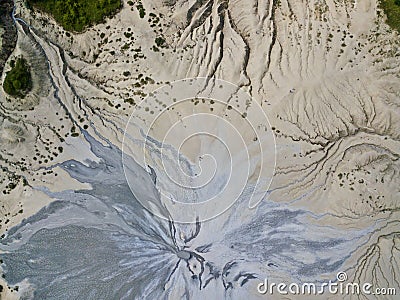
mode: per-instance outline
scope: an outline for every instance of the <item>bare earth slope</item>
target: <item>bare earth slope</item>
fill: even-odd
[[[24,54],[33,71],[33,90],[23,99],[14,99],[0,90],[0,158],[1,172],[0,211],[2,217],[0,246],[6,299],[23,296],[49,299],[72,298],[84,295],[83,299],[224,299],[265,298],[257,292],[257,285],[266,278],[276,282],[319,282],[336,279],[337,272],[347,272],[349,282],[370,283],[375,287],[395,287],[399,294],[400,192],[400,36],[387,26],[375,0],[324,1],[272,0],[194,1],[154,0],[130,3],[124,1],[122,10],[113,17],[80,33],[66,33],[50,16],[27,9],[21,1],[16,1],[15,21],[18,32],[17,46],[5,66],[7,72],[11,58]],[[140,196],[152,198],[157,208],[164,209],[158,193],[173,191],[164,178],[160,143],[162,136],[151,143],[150,163],[139,166],[129,160],[136,186],[127,183],[122,157],[124,131],[132,112],[141,111],[134,124],[149,124],[156,113],[168,114],[176,96],[166,94],[140,107],[141,101],[161,87],[181,79],[198,77],[219,78],[246,90],[254,103],[230,102],[239,92],[233,91],[228,101],[240,114],[268,132],[253,140],[241,132],[252,155],[249,160],[255,175],[260,157],[254,149],[262,139],[275,142],[276,162],[273,152],[263,164],[271,166],[271,174],[261,173],[261,189],[267,194],[256,208],[248,208],[253,181],[231,208],[210,221],[180,224],[173,213],[170,220],[161,219],[142,208]],[[162,131],[175,122],[183,124],[186,131],[203,126],[185,121],[185,116],[207,111],[213,105],[199,101],[195,96],[159,124]],[[203,139],[183,149],[190,176],[196,173],[197,157],[211,152],[222,153],[213,141]],[[242,120],[217,109],[222,119],[231,121],[240,132]],[[255,102],[268,119],[260,121],[251,115]],[[221,189],[218,182],[199,194],[205,198]],[[179,190],[180,200],[195,203],[198,199]],[[243,154],[234,139],[231,154],[236,159]],[[232,178],[243,170],[238,165],[230,169]],[[184,139],[177,134],[170,141],[178,146]],[[343,299],[337,295],[322,295],[321,299]],[[140,18],[140,5],[144,6],[145,16]],[[223,165],[228,164],[225,155],[220,156]],[[358,295],[357,299],[379,299]]]

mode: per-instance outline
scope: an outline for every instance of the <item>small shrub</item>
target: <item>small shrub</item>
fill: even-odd
[[[31,76],[30,69],[25,59],[21,57],[22,58],[18,58],[16,62],[12,63],[12,68],[6,75],[5,79],[3,83],[3,88],[6,93],[12,96],[23,98],[32,88],[32,80]]]

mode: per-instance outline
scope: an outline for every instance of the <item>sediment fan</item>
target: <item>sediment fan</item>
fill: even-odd
[[[125,131],[123,150],[123,160],[126,177],[132,192],[145,208],[163,218],[171,218],[176,222],[188,223],[210,219],[226,211],[246,191],[249,207],[255,207],[263,199],[271,182],[275,164],[275,140],[266,115],[262,108],[242,89],[228,82],[211,78],[195,78],[182,80],[171,83],[157,90],[143,101],[132,114]],[[149,171],[149,176],[140,176],[136,168],[137,164]]]

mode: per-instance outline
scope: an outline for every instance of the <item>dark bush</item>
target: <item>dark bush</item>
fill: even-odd
[[[14,62],[12,69],[7,73],[5,79],[3,83],[3,88],[6,93],[12,96],[20,97],[24,97],[32,88],[32,80],[31,75],[28,64],[24,58],[18,58],[16,62]]]

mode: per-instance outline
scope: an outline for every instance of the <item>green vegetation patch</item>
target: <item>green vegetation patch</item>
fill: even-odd
[[[53,16],[56,21],[63,26],[64,30],[71,31],[81,32],[88,26],[102,22],[106,16],[114,15],[121,7],[121,0],[28,0],[28,4]]]
[[[18,58],[16,62],[12,61],[11,64],[12,69],[6,73],[6,77],[3,83],[3,88],[6,93],[12,96],[23,98],[32,88],[32,79],[29,67],[25,59],[21,57],[22,58]]]
[[[380,6],[384,11],[387,17],[387,24],[392,28],[396,30],[400,33],[400,0],[381,0],[380,5]]]
[[[141,1],[142,0],[139,0],[137,5],[136,6],[137,10],[138,8],[140,18],[144,18],[146,14],[145,10]]]

